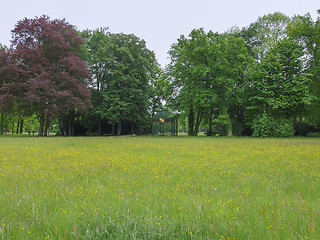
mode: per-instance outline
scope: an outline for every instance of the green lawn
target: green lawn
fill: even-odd
[[[265,139],[243,138],[177,137],[103,137],[50,138],[0,136],[0,239],[7,239],[194,239],[320,239],[320,139]]]

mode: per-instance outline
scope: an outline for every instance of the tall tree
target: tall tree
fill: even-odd
[[[320,63],[320,10],[318,10],[318,16],[316,21],[313,20],[310,14],[307,14],[303,16],[295,16],[290,24],[288,25],[287,30],[289,37],[299,42],[303,46],[305,50],[305,54],[303,58],[305,61],[305,71],[311,74],[310,90],[316,98],[310,106],[309,111],[308,117],[313,123],[318,124],[320,121]]]
[[[262,104],[264,113],[287,118],[294,117],[308,105],[310,104],[314,97],[310,93],[309,87],[310,77],[303,72],[303,63],[301,59],[304,53],[303,47],[294,41],[287,39],[283,39],[273,46],[265,55],[254,71],[251,85],[252,91],[253,89],[251,100],[256,102]]]
[[[107,111],[107,118],[113,118],[117,116],[116,120],[117,124],[117,135],[121,135],[121,126],[122,122],[127,121],[133,125],[137,123],[142,123],[146,117],[149,106],[149,83],[152,76],[152,72],[156,64],[154,53],[147,49],[145,42],[134,35],[120,34],[112,34],[111,39],[112,44],[111,48],[113,51],[116,62],[112,64],[113,75],[108,83],[108,87],[104,99],[109,107]]]
[[[93,77],[90,87],[92,97],[91,98],[93,106],[89,113],[95,120],[97,125],[98,135],[101,136],[102,134],[102,123],[105,116],[105,112],[107,108],[103,102],[103,92],[106,88],[108,74],[110,73],[107,64],[112,61],[112,54],[108,50],[110,43],[110,33],[107,28],[101,28],[93,31],[91,30],[84,30],[81,34],[86,41],[86,45],[87,53],[85,57]]]
[[[224,47],[223,47],[226,58],[225,76],[229,81],[228,90],[225,95],[224,100],[227,111],[232,125],[232,129],[228,131],[229,135],[235,134],[236,135],[243,135],[244,133],[246,123],[247,113],[246,109],[249,104],[247,100],[248,75],[248,71],[254,62],[254,59],[250,55],[248,49],[246,48],[244,39],[238,36],[237,32],[232,33],[226,33],[225,36]]]
[[[170,70],[173,77],[174,77],[173,86],[175,90],[174,95],[175,95],[174,100],[176,103],[179,110],[186,113],[188,120],[188,127],[187,131],[188,135],[197,135],[201,123],[206,113],[210,111],[212,106],[216,101],[217,97],[217,93],[212,90],[213,86],[212,80],[216,77],[211,74],[214,70],[218,70],[219,65],[222,61],[220,59],[220,49],[218,43],[219,35],[212,32],[205,33],[203,29],[193,29],[188,37],[182,36],[179,38],[177,43],[172,45],[170,52],[171,58],[171,63]],[[217,68],[212,69],[213,65]]]
[[[175,100],[180,110],[186,112],[188,117],[188,135],[197,135],[202,120],[205,119],[209,122],[209,128],[211,128],[212,120],[215,123],[224,127],[228,134],[232,135],[232,125],[230,117],[230,104],[234,101],[232,93],[236,86],[240,85],[240,80],[243,76],[243,72],[248,61],[248,53],[243,40],[227,34],[220,34],[211,32],[205,33],[203,29],[196,29],[191,32],[189,37],[181,36],[177,43],[173,45],[170,52],[171,56],[171,73],[174,78],[173,84],[176,90],[176,95]]]
[[[12,114],[15,112],[16,108],[17,99],[15,95],[10,92],[9,91],[9,86],[8,86],[11,81],[17,77],[18,70],[16,66],[16,62],[14,58],[11,50],[4,47],[0,45],[0,110],[1,118],[0,122],[1,126],[1,134],[3,134],[4,128],[5,114]]]
[[[60,115],[65,114],[76,109],[85,109],[91,106],[90,99],[90,92],[87,87],[87,82],[90,76],[86,63],[80,59],[80,54],[83,43],[82,39],[72,25],[63,20],[52,20],[46,16],[42,16],[34,19],[24,19],[18,22],[13,31],[12,48],[17,67],[17,76],[7,83],[6,89],[2,88],[0,91],[6,90],[6,98],[10,94],[14,95],[19,101],[18,108],[30,115],[34,113],[38,114],[40,121],[39,135],[42,136],[45,123]]]
[[[147,49],[145,42],[134,35],[130,34],[112,34],[104,30],[99,29],[95,31],[86,31],[84,34],[88,40],[87,45],[90,53],[88,62],[94,74],[96,84],[95,88],[96,98],[95,112],[97,116],[108,120],[113,126],[117,125],[117,135],[121,135],[122,126],[123,122],[131,123],[133,131],[134,126],[144,121],[149,105],[150,88],[149,83],[157,64],[153,52]]]
[[[170,83],[169,79],[168,72],[162,69],[158,66],[155,66],[155,70],[153,71],[153,75],[150,81],[150,85],[151,89],[150,94],[150,105],[151,103],[150,110],[152,118],[157,112],[163,111],[164,105],[166,101],[172,92],[171,93]]]
[[[268,14],[258,18],[257,21],[251,24],[247,27],[243,28],[240,34],[245,40],[248,47],[249,51],[253,57],[257,60],[261,59],[267,51],[273,47],[275,43],[287,37],[286,28],[290,21],[290,18],[284,14],[280,12],[274,12],[276,13]]]

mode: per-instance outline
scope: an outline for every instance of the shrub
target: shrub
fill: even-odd
[[[320,137],[320,132],[311,132],[307,134],[307,137]]]
[[[256,137],[280,137],[282,138],[291,137],[294,135],[294,131],[292,123],[288,120],[283,118],[276,118],[263,114],[262,116],[255,119],[253,125],[253,136]]]
[[[303,122],[297,122],[295,126],[295,136],[305,136],[305,137],[311,132],[315,131],[316,129],[311,124]]]
[[[215,119],[212,121],[215,126],[213,131],[217,132],[220,136],[226,136],[228,133],[229,127],[232,127],[232,124],[229,115],[225,115],[227,114],[223,115],[220,115]]]
[[[214,131],[213,130],[209,130],[206,132],[206,136],[213,136],[214,135]]]

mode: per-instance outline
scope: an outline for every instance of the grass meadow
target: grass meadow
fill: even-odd
[[[7,239],[320,239],[320,139],[277,139],[186,137],[79,137],[71,138],[51,137],[47,138],[2,136],[0,142],[0,239]]]

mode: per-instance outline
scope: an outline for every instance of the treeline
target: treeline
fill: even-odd
[[[241,29],[233,28],[224,33],[207,32],[202,29],[195,29],[187,36],[181,36],[172,46],[169,52],[171,63],[163,69],[159,66],[153,52],[147,49],[145,42],[132,34],[113,34],[106,28],[77,32],[73,26],[63,20],[52,20],[47,16],[19,21],[13,31],[11,48],[1,47],[0,54],[0,93],[1,133],[8,129],[12,132],[22,132],[23,128],[30,131],[39,130],[39,136],[47,135],[50,130],[65,136],[82,135],[106,135],[139,134],[151,132],[151,117],[157,112],[165,110],[179,115],[181,129],[194,137],[201,129],[208,135],[244,135],[285,137],[295,135],[316,136],[320,128],[320,18],[314,21],[310,15],[289,17],[281,13],[273,13],[261,17],[255,22]]]
[[[171,62],[168,68],[171,77],[171,83],[174,88],[172,92],[170,101],[173,108],[178,107],[179,111],[184,113],[187,120],[187,131],[189,135],[197,135],[201,124],[205,124],[208,130],[206,134],[268,136],[283,137],[292,136],[294,133],[304,135],[311,131],[318,131],[320,120],[319,89],[320,57],[320,19],[313,21],[310,15],[289,17],[281,13],[275,13],[261,17],[254,23],[242,29],[234,29],[222,34],[215,33],[211,31],[206,32],[202,29],[193,30],[188,37],[182,35],[170,50]]]
[[[78,33],[73,26],[63,20],[52,20],[46,16],[33,19],[24,19],[18,22],[13,32],[12,44],[10,48],[1,47],[0,56],[0,89],[1,133],[11,130],[14,134],[15,123],[20,125],[19,129],[23,128],[23,120],[36,117],[39,121],[25,130],[34,131],[35,127],[39,132],[39,136],[46,136],[50,129],[64,136],[83,135],[102,135],[106,134],[115,135],[141,133],[148,131],[150,101],[153,101],[154,112],[159,101],[154,93],[154,81],[159,78],[160,69],[153,52],[147,49],[145,42],[134,35],[110,33],[107,29],[88,30]]]

